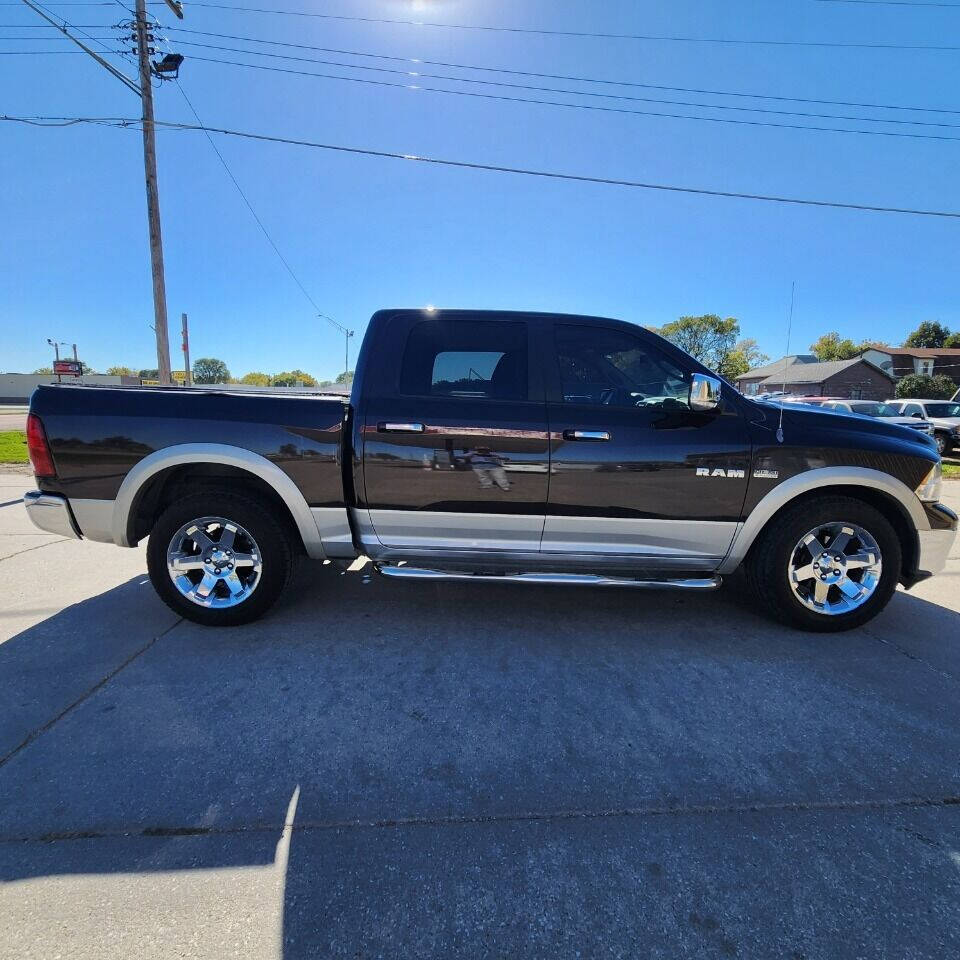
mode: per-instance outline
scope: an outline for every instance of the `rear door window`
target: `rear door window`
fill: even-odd
[[[444,319],[419,322],[409,333],[401,367],[400,393],[409,396],[424,396],[482,400],[526,400],[528,396],[528,365],[527,324],[523,322]]]

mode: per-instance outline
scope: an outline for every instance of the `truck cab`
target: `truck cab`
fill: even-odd
[[[747,418],[734,390],[650,333],[623,322],[584,317],[450,311],[434,315],[400,310],[376,315],[359,359],[353,428],[355,515],[362,548],[377,562],[427,557],[444,562],[481,559],[491,567],[534,563],[556,569],[596,571],[599,567],[696,577],[713,574],[730,548],[746,496],[751,447]],[[690,397],[696,376],[712,385],[707,402]],[[705,480],[698,470],[724,471],[724,482]],[[455,465],[449,470],[424,470],[427,462]]]

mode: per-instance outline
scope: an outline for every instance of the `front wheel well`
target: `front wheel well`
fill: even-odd
[[[784,511],[806,502],[833,495],[844,496],[869,504],[882,513],[894,528],[901,546],[902,560],[900,580],[909,579],[917,569],[919,558],[919,540],[912,521],[903,505],[894,497],[880,490],[858,485],[830,485],[807,491],[790,500],[782,506],[769,518],[752,543],[744,562],[748,560],[763,535]]]
[[[157,519],[166,507],[182,497],[200,492],[223,491],[245,493],[271,506],[290,536],[290,541],[296,551],[305,553],[302,537],[288,506],[274,488],[261,478],[246,470],[226,464],[210,463],[192,463],[175,466],[159,471],[147,480],[137,493],[128,518],[127,536],[130,543],[135,544],[148,535]]]

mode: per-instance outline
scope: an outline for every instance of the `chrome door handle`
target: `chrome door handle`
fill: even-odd
[[[425,433],[425,425],[421,422],[379,422],[377,428],[379,432],[402,433]]]
[[[604,431],[563,430],[563,437],[565,440],[584,441],[610,441],[610,432]]]

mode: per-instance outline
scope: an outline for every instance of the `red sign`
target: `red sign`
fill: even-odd
[[[82,362],[75,360],[55,360],[53,364],[53,372],[58,375],[77,376],[81,376],[82,372]]]

